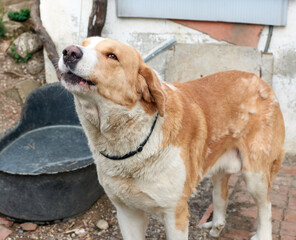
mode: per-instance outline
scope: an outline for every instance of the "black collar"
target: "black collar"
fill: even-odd
[[[159,114],[157,113],[156,117],[153,123],[149,133],[145,140],[141,143],[137,149],[126,154],[122,156],[112,156],[107,154],[103,152],[100,152],[103,156],[109,159],[114,160],[123,160],[133,156],[139,152],[140,152],[144,149],[143,148],[148,141],[153,131],[157,121],[158,117]]]

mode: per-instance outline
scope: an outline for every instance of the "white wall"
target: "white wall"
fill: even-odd
[[[274,70],[272,86],[278,97],[284,115],[286,130],[286,140],[285,147],[287,152],[294,154],[296,154],[296,0],[290,0],[288,10],[288,19],[286,27],[274,27],[273,33],[269,50],[274,56]],[[258,48],[262,49],[266,41],[261,41]],[[262,39],[266,39],[267,28],[266,28],[262,37]]]
[[[286,141],[285,145],[287,152],[296,154],[296,51],[296,0],[289,0],[289,6],[287,27],[274,27],[273,34],[269,51],[274,54],[274,66],[273,87],[279,99],[280,104],[284,114],[287,132]],[[116,13],[115,0],[108,0],[107,19],[102,33],[103,37],[113,38],[127,43],[137,48],[139,52],[143,55],[147,54],[150,50],[162,42],[174,36],[179,43],[208,43],[229,44],[211,38],[208,35],[186,27],[168,20],[146,19],[135,19],[117,18]],[[41,14],[43,23],[56,43],[59,52],[68,45],[78,43],[86,37],[86,33],[92,0],[53,0],[49,1],[45,0],[41,0]],[[268,27],[265,27],[260,39],[258,49],[263,50],[266,42]],[[47,67],[47,81],[50,82],[55,79],[55,73]]]
[[[218,43],[220,42],[203,33],[184,26],[168,20],[156,19],[125,18],[117,18],[116,11],[115,0],[109,0],[108,2],[107,17],[106,21],[105,26],[102,33],[103,36],[116,39],[130,44],[135,47],[139,50],[141,54],[145,55],[146,54],[157,45],[162,42],[169,39],[174,36],[179,43]]]
[[[40,0],[40,12],[42,23],[55,43],[58,53],[61,54],[62,50],[69,45],[74,44],[79,44],[82,40],[86,38],[87,34],[88,20],[91,10],[92,4],[92,0]],[[45,53],[44,51],[45,61],[46,80],[48,83],[52,82],[57,81],[56,73],[50,61],[47,57],[46,51]]]
[[[143,19],[131,19],[117,18],[116,11],[115,0],[108,0],[107,16],[105,26],[102,32],[102,36],[116,39],[130,44],[138,49],[141,54],[146,54],[152,49],[160,43],[174,36],[177,38],[178,42],[191,43],[220,43],[206,34],[191,29],[167,20]],[[79,44],[87,35],[88,18],[92,7],[92,0],[41,0],[40,10],[42,22],[56,45],[59,55],[65,47],[72,44]],[[45,55],[46,82],[52,82],[57,81],[56,74],[54,69],[46,54]]]

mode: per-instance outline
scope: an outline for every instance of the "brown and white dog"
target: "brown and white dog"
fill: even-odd
[[[214,185],[213,196],[214,213],[212,222],[206,223],[205,227],[211,228],[210,235],[218,237],[225,224],[225,216],[228,194],[227,184],[231,174],[242,172],[249,192],[256,201],[258,208],[258,228],[253,240],[272,240],[271,205],[268,195],[272,181],[279,169],[284,156],[283,144],[285,135],[283,119],[278,101],[270,86],[254,74],[238,71],[222,72],[184,83],[168,83],[161,81],[157,75],[143,60],[139,53],[132,47],[114,40],[92,37],[83,41],[81,46],[70,46],[65,49],[59,63],[59,67],[63,74],[62,83],[74,96],[77,113],[87,136],[92,153],[96,163],[99,180],[105,191],[117,209],[117,216],[124,240],[138,240],[145,239],[145,231],[148,223],[147,214],[156,217],[164,223],[168,240],[188,240],[188,222],[189,214],[187,201],[198,183],[205,177],[211,177]]]

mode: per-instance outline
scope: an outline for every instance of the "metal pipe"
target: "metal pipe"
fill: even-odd
[[[177,42],[175,38],[176,37],[172,37],[172,38],[164,42],[150,51],[144,58],[144,61],[147,62],[153,58],[158,54],[162,52],[173,45]]]

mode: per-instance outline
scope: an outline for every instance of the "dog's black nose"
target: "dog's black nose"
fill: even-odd
[[[72,45],[64,49],[62,53],[63,55],[63,59],[65,64],[71,68],[75,68],[76,65],[78,61],[82,58],[83,54],[82,50],[79,47]]]

